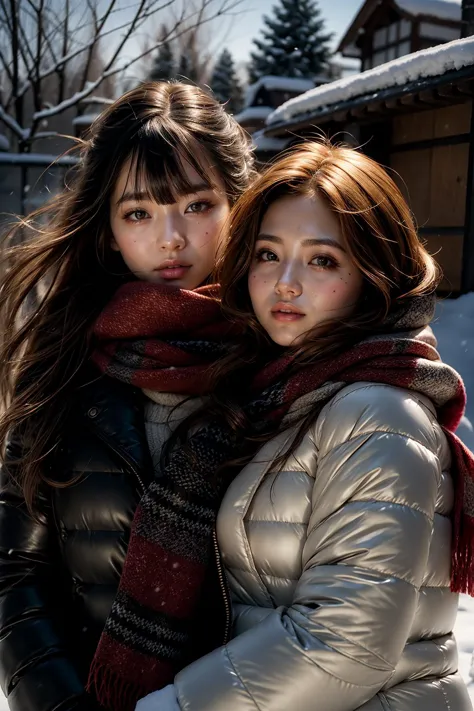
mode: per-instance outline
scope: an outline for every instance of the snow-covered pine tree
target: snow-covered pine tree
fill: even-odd
[[[231,113],[236,113],[241,110],[243,102],[243,91],[236,73],[232,56],[228,49],[224,49],[220,55],[214,67],[210,83],[211,89],[218,100],[226,104],[227,110]]]
[[[162,80],[168,80],[175,77],[176,69],[172,48],[168,39],[169,33],[166,25],[162,25],[159,34],[159,40],[161,43],[154,57],[150,73],[150,79],[155,81]]]
[[[266,75],[305,78],[311,78],[321,73],[330,56],[329,43],[332,34],[325,33],[325,22],[321,15],[317,0],[278,0],[278,4],[273,7],[273,15],[264,17],[263,37],[253,40],[256,49],[251,55],[249,74],[252,83]]]

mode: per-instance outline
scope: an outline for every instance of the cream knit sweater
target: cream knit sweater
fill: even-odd
[[[160,459],[163,447],[166,442],[177,427],[185,418],[200,407],[203,401],[201,397],[189,398],[187,396],[170,393],[153,391],[143,389],[146,399],[144,411],[146,434],[155,472],[159,472]]]

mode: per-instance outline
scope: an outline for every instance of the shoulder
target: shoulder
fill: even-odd
[[[431,521],[433,516],[443,472],[449,470],[450,459],[448,442],[437,420],[434,405],[419,393],[392,386],[360,382],[343,388],[324,407],[314,424],[315,484],[313,496],[314,510],[321,511],[335,510],[345,501],[364,501],[364,512],[379,505],[372,502],[391,503],[419,510]]]
[[[415,441],[437,455],[445,444],[445,438],[437,419],[435,407],[429,399],[414,391],[388,385],[364,382],[360,382],[343,387],[326,405],[315,422],[314,438],[320,449],[330,449],[349,440],[374,433],[384,433],[388,435],[398,435]]]

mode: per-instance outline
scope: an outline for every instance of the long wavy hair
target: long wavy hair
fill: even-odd
[[[192,192],[182,163],[187,160],[205,181],[212,186],[212,171],[219,173],[231,206],[248,185],[253,173],[253,159],[247,135],[219,103],[198,87],[177,83],[152,82],[128,92],[103,112],[93,124],[89,138],[82,143],[77,167],[67,189],[26,219],[19,219],[7,236],[0,293],[0,395],[2,406],[0,421],[0,438],[5,456],[5,445],[11,433],[20,432],[28,444],[13,471],[31,513],[40,481],[48,480],[43,460],[57,444],[79,373],[90,355],[90,335],[93,322],[123,280],[132,278],[119,254],[112,250],[108,203],[124,165],[132,166],[137,184],[146,185],[152,199],[164,204],[174,202],[179,195]],[[39,285],[43,286],[41,296],[33,308],[25,309]]]
[[[315,365],[334,357],[369,335],[389,331],[395,314],[412,299],[435,292],[440,278],[439,268],[419,239],[412,214],[399,189],[383,167],[358,150],[324,141],[305,143],[286,153],[262,173],[238,201],[231,213],[228,238],[217,266],[217,277],[221,285],[222,307],[227,318],[241,323],[244,334],[236,348],[214,367],[215,390],[210,403],[187,424],[187,428],[212,414],[237,431],[250,432],[241,405],[253,374],[266,363],[284,352],[293,355],[287,377],[309,364]],[[254,314],[248,288],[248,277],[262,220],[269,207],[280,198],[291,195],[311,198],[317,195],[338,218],[346,250],[363,277],[363,287],[354,311],[348,319],[327,321],[322,332],[320,326],[306,334],[301,343],[285,349],[272,343]],[[300,422],[297,437],[282,456],[282,460],[294,450],[316,415],[312,413]],[[243,449],[251,457],[258,446],[275,435],[275,431],[270,431]],[[246,461],[245,456],[237,462],[241,466]]]

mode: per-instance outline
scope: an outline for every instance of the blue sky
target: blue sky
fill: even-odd
[[[244,0],[239,7],[240,13],[233,20],[225,43],[237,62],[248,60],[249,54],[252,48],[252,39],[258,36],[263,24],[263,16],[271,13],[271,8],[276,4],[276,0]],[[335,34],[334,45],[348,26],[363,3],[363,0],[318,0],[322,15],[326,20],[327,30]]]

